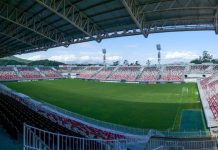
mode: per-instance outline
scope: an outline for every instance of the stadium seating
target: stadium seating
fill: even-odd
[[[112,72],[115,68],[116,67],[106,67],[108,68],[104,68],[93,77],[91,78],[93,79],[104,80],[108,79],[107,78]]]
[[[70,131],[63,127],[53,122],[49,121],[50,120],[37,113],[33,111],[29,108],[24,105],[20,102],[8,96],[0,94],[0,111],[7,115],[8,116],[10,120],[12,120],[15,126],[22,132],[23,126],[24,121],[26,124],[33,125],[42,129],[48,130],[49,131],[62,133],[68,135],[74,135],[76,134],[71,131]],[[79,136],[81,135],[77,134],[75,135]]]
[[[0,81],[16,80],[19,80],[20,78],[16,73],[13,67],[0,67]]]
[[[70,73],[71,71],[71,67],[63,66],[55,68],[59,71],[57,72],[64,73]]]
[[[102,67],[96,66],[89,66],[91,67],[87,67],[84,71],[79,74],[79,78],[88,79],[90,79],[96,72],[97,74],[97,71]]]
[[[78,131],[78,132],[86,137],[93,138],[109,140],[118,139],[125,139],[125,136],[119,134],[115,134],[110,132],[99,129],[95,127],[95,128],[90,126],[90,125],[85,124],[75,120],[62,117],[54,113],[49,113],[45,111],[41,110],[40,109],[40,114],[41,114],[47,118],[54,121],[55,122],[57,122],[62,125],[68,127],[74,128],[74,130]]]
[[[218,79],[217,75],[212,75],[214,76],[211,76],[207,78],[201,80],[200,83],[201,86],[204,93],[205,97],[207,100],[210,108],[214,116],[214,119],[218,121]]]
[[[82,72],[86,67],[84,66],[79,66],[75,67],[71,67],[71,73],[75,73],[78,74]]]
[[[213,68],[212,74],[213,73],[218,73],[218,65],[214,65]]]
[[[41,79],[44,77],[39,73],[41,72],[37,71],[34,67],[17,67],[17,69],[21,75],[23,79]]]
[[[137,76],[139,72],[141,67],[139,66],[123,66],[119,67],[117,71],[113,73],[111,77],[108,78],[108,80],[114,80],[118,81],[122,80],[131,81],[135,81]]]
[[[37,67],[25,66],[8,66],[0,67],[0,81],[20,80],[24,79],[28,80],[47,79],[63,78],[62,73],[69,74],[69,73],[73,74],[79,78],[89,79],[108,80],[121,81],[119,80],[134,81],[158,81],[156,80],[165,81],[182,81],[185,74],[194,74],[199,75],[196,77],[202,77],[201,74],[211,74],[218,73],[218,65],[208,65],[202,64],[204,65],[192,65],[188,66],[174,65],[169,65],[162,68],[160,72],[157,67],[144,67],[142,71],[142,66],[119,66],[121,67],[110,66],[106,68],[98,66],[63,66],[55,68],[53,67],[49,67],[41,66]]]
[[[204,74],[206,70],[207,69],[208,69],[210,65],[191,65],[188,72],[190,74]]]
[[[162,74],[162,80],[169,81],[179,81],[183,80],[184,73],[185,69],[185,66],[165,66],[165,67]]]
[[[138,81],[156,81],[158,79],[158,75],[159,69],[156,67],[145,67],[143,70],[141,75],[138,79]]]
[[[17,128],[18,129],[22,131],[23,126],[22,126],[24,122],[27,124],[32,125],[39,128],[53,132],[57,132],[62,133],[68,135],[72,135],[80,137],[85,137],[103,139],[107,140],[120,139],[125,139],[125,136],[123,135],[112,133],[108,131],[103,130],[96,127],[93,127],[85,123],[80,122],[77,120],[66,118],[66,116],[58,114],[50,109],[51,108],[47,109],[49,107],[43,107],[43,105],[37,103],[37,104],[33,103],[31,100],[14,96],[7,96],[3,94],[0,94],[0,112],[2,111],[7,114],[9,114],[10,120],[12,120],[14,124]]]
[[[50,67],[38,67],[41,73],[45,75],[44,79],[45,78],[52,78],[50,79],[58,78],[62,78],[62,75],[56,71],[54,70]]]

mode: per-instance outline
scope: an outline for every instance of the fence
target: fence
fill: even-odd
[[[201,139],[171,139],[173,140],[165,139],[150,139],[150,140],[147,144],[145,148],[147,150],[217,150],[217,139],[203,139],[199,138]]]
[[[82,138],[71,136],[64,135],[56,133],[54,133],[40,129],[24,124],[23,143],[23,150],[124,150],[128,149],[135,150],[145,150],[146,140],[132,140],[134,139],[128,140],[125,139],[121,140],[110,140],[94,139]]]
[[[64,135],[50,132],[40,129],[24,124],[24,140],[23,138],[24,145],[23,150],[217,150],[217,139],[205,139],[201,138],[197,139],[171,139],[171,140],[163,138],[162,139],[154,138],[149,139],[149,141],[143,140],[125,140],[127,139],[119,140],[108,140],[94,139],[82,138]]]

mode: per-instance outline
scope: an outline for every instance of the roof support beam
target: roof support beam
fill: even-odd
[[[148,36],[148,34],[144,27],[144,21],[145,23],[144,16],[143,14],[140,14],[141,8],[138,7],[136,1],[137,0],[121,0],[121,1],[123,4],[125,8],[128,12],[132,19],[136,25],[140,30],[144,36],[145,37],[147,38]]]
[[[214,18],[214,21],[215,33],[218,34],[218,4],[217,2],[216,7]]]
[[[172,4],[168,6],[168,8],[161,9],[147,10],[148,5],[147,7],[147,5],[143,6],[140,12],[141,14],[148,15],[146,14],[160,13],[170,11],[181,11],[185,10],[183,11],[188,10],[215,10],[217,9],[216,6],[210,6],[212,5],[204,6],[197,6],[191,5],[188,3],[186,3],[190,5],[180,6],[178,6],[180,5],[174,2],[172,2]]]
[[[25,32],[19,33],[17,32],[19,32],[19,28],[18,26],[14,24],[10,26],[8,26],[5,24],[1,24],[0,29],[0,33],[4,35],[14,39],[18,41],[33,47],[39,47],[36,45],[34,45],[33,41],[35,41],[35,38],[34,40],[32,39],[26,39],[25,36]]]
[[[166,11],[177,10],[190,9],[195,8],[193,9],[199,8],[195,6],[197,5],[190,2],[193,0],[187,0],[183,1],[186,3],[182,3],[176,0],[172,1],[160,1],[156,3],[154,4],[156,5],[154,5],[152,10],[149,9],[149,7],[152,7],[148,4],[143,6],[142,7],[140,11],[140,13],[145,13],[143,14],[152,13]],[[160,6],[164,5],[165,6],[164,9]],[[207,8],[207,6],[200,6],[198,7],[203,7]],[[214,6],[209,5],[211,6],[208,6],[209,8]],[[159,9],[160,8],[162,9]]]
[[[214,21],[215,33],[218,34],[218,11],[216,10]]]
[[[63,33],[62,33],[46,23],[39,20],[42,19],[38,16],[31,16],[24,12],[22,12],[16,8],[13,7],[6,4],[1,1],[0,4],[1,9],[0,10],[0,18],[1,18],[8,21],[20,26],[29,30],[55,43],[59,43],[64,40],[64,37]]]
[[[71,2],[67,0],[35,0],[44,7],[48,9],[60,17],[65,20],[72,25],[82,32],[87,36],[98,42],[102,41],[101,40],[99,35],[101,31],[97,24],[94,23],[91,19],[87,17],[84,13],[80,12],[76,6],[71,4]]]

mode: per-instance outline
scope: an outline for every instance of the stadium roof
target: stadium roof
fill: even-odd
[[[17,54],[43,50],[47,50],[49,48],[61,46],[68,46],[72,44],[89,41],[101,42],[102,39],[125,36],[137,35],[141,34],[146,37],[152,33],[200,30],[214,30],[218,33],[218,0],[0,0],[0,20],[1,24],[0,29],[0,57]]]

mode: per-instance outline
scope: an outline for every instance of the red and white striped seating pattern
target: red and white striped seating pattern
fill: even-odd
[[[53,121],[58,123],[62,125],[75,130],[81,134],[85,136],[87,136],[93,138],[109,140],[118,139],[124,139],[127,138],[123,135],[113,133],[103,130],[96,128],[90,126],[75,120],[62,117],[59,116],[54,113],[49,113],[45,111],[41,110],[39,110],[39,113]]]
[[[159,71],[157,67],[145,67],[143,70],[142,74],[141,75],[138,80],[139,81],[156,81],[158,76],[158,73]]]
[[[191,65],[189,69],[188,73],[193,74],[201,74],[205,73],[205,70],[211,65]]]
[[[97,67],[99,66],[95,67],[87,67],[84,71],[79,74],[79,78],[89,79],[102,67]]]
[[[85,68],[84,66],[79,66],[77,67],[71,67],[71,71],[69,72],[74,73],[78,73],[82,72]]]
[[[139,71],[141,67],[137,66],[123,66],[119,68],[118,69],[108,80],[118,80],[116,81],[122,80],[131,81],[135,81],[138,73],[139,73]]]
[[[112,72],[115,68],[116,67],[107,67],[105,70],[104,68],[93,77],[93,79],[104,80],[108,79],[107,78]]]
[[[17,67],[17,69],[22,76],[22,78],[27,79],[39,79],[43,78],[41,74],[40,75],[40,71],[39,73],[34,67]]]
[[[45,76],[45,78],[62,78],[62,75],[56,71],[54,70],[50,67],[38,67],[41,73],[43,73]]]
[[[163,71],[162,76],[162,80],[171,81],[179,81],[183,80],[184,70],[185,72],[185,66],[166,66]]]
[[[67,73],[71,72],[71,67],[60,67],[56,68],[58,70],[58,72],[63,73]]]
[[[214,118],[214,119],[218,121],[218,79],[216,75],[212,75],[214,76],[211,76],[207,78],[201,80],[200,83],[201,86],[204,92],[204,94],[208,102],[210,108],[213,114]]]
[[[218,73],[218,65],[214,65],[213,67],[213,71],[211,72],[215,73]]]
[[[20,78],[16,73],[13,68],[14,67],[0,67],[0,79],[1,81],[14,80],[19,80]]]

